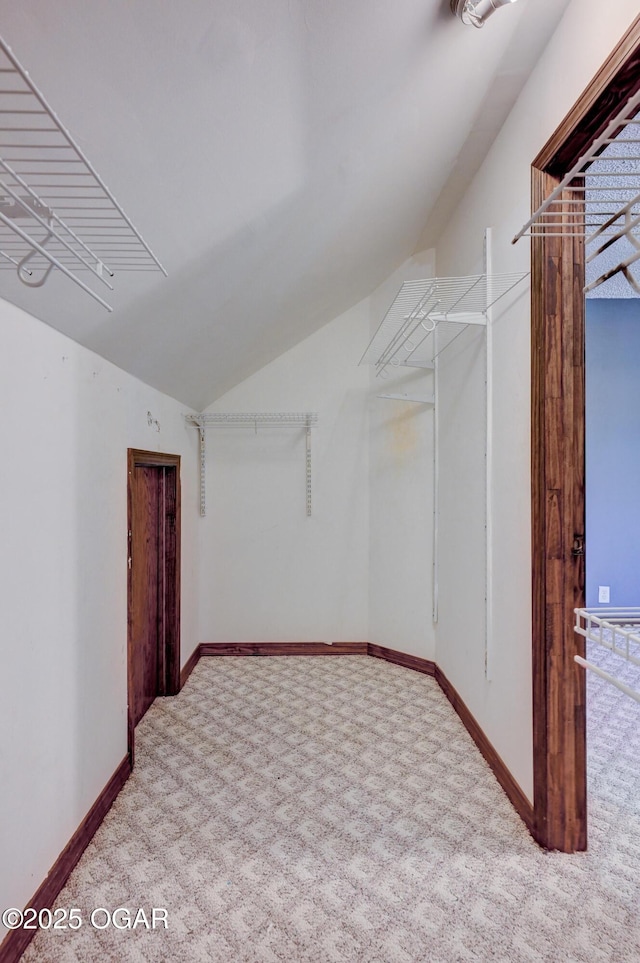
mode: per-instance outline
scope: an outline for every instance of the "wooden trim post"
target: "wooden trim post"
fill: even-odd
[[[584,605],[585,483],[584,447],[585,427],[584,344],[585,329],[584,268],[584,240],[546,233],[532,241],[532,533],[534,796],[534,835],[543,847],[569,852],[584,850],[587,845],[586,716],[586,678],[572,657],[584,652],[584,640],[573,633],[573,608]],[[630,97],[640,89],[640,15],[532,164],[532,207],[534,212]]]

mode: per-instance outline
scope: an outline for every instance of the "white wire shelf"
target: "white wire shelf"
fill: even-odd
[[[427,406],[433,406],[435,403],[434,395],[424,396],[398,392],[396,393],[382,393],[376,396],[382,399],[395,400],[420,404]]]
[[[586,262],[589,266],[620,241],[627,242],[622,253],[615,258],[614,266],[599,274],[585,286],[585,293],[589,293],[617,275],[622,275],[635,293],[640,295],[640,285],[629,269],[640,260],[640,115],[640,90],[627,101],[602,133],[563,178],[513,239],[513,244],[523,237],[555,236],[564,237],[584,237],[586,246]]]
[[[214,412],[187,417],[192,423],[206,427],[219,427],[246,428],[294,426],[304,427],[313,425],[317,423],[318,415],[314,412]]]
[[[390,367],[433,368],[436,358],[470,325],[486,326],[487,311],[528,275],[522,272],[509,274],[425,279],[404,282],[397,295],[362,357],[359,364],[375,365],[377,377],[387,378]],[[433,336],[437,327],[438,337]]]
[[[53,269],[60,271],[110,312],[112,307],[87,282],[113,290],[112,280],[120,271],[166,271],[94,168],[5,42],[0,37],[0,270],[13,270],[24,285],[35,288],[43,286]]]
[[[206,513],[206,430],[212,428],[240,429],[252,427],[257,434],[258,428],[296,428],[304,430],[306,439],[305,456],[306,512],[309,517],[312,513],[312,473],[311,450],[311,430],[318,420],[317,412],[214,412],[185,416],[186,421],[199,429],[200,447],[200,515],[204,517]]]
[[[575,613],[575,624],[574,629],[577,634],[605,649],[619,658],[621,667],[625,663],[640,667],[640,608],[617,609],[613,608],[576,608]],[[579,656],[575,656],[575,661],[588,670],[593,672],[617,688],[636,701],[640,703],[640,692],[609,672]]]

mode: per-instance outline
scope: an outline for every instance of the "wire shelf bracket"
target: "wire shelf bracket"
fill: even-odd
[[[200,513],[202,517],[206,516],[206,430],[213,428],[224,428],[228,429],[253,428],[256,434],[259,428],[290,428],[303,429],[305,433],[305,482],[306,512],[307,516],[312,516],[312,490],[311,431],[318,421],[317,412],[215,412],[211,413],[185,416],[187,422],[197,427],[199,431],[199,453],[200,475],[199,491]]]
[[[628,664],[640,667],[640,608],[615,609],[611,608],[576,608],[574,632],[621,658],[620,665]],[[577,655],[573,659],[585,669],[593,672],[640,704],[640,691],[628,685],[611,673]]]
[[[404,282],[359,363],[376,366],[376,377],[388,378],[390,367],[409,367],[432,369],[438,356],[470,325],[486,326],[487,311],[529,275],[521,272],[509,274],[423,279]],[[437,343],[433,332],[438,328]],[[421,403],[430,403],[431,399],[424,399]]]
[[[386,393],[378,394],[377,397],[383,399],[397,400],[401,401],[410,402],[432,407],[435,403],[434,395],[415,395],[407,393],[397,392],[399,393]]]
[[[635,293],[640,295],[640,285],[630,271],[631,266],[640,260],[640,119],[640,90],[627,102],[553,190],[513,239],[513,245],[522,237],[584,237],[587,248],[586,263],[590,263],[620,240],[627,239],[634,251],[584,287],[585,293],[589,293],[616,275],[622,274]],[[625,150],[624,154],[607,152],[613,143]],[[587,191],[592,191],[599,200],[589,200]],[[605,169],[616,161],[615,171]]]
[[[114,291],[111,281],[119,271],[159,270],[166,276],[167,272],[71,135],[6,43],[0,37],[0,269],[15,270],[22,284],[35,288],[44,286],[53,269],[57,269],[109,312],[113,308],[77,272],[89,273],[87,279]]]

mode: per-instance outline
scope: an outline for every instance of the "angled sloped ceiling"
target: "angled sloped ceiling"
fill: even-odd
[[[481,32],[464,26],[450,15],[449,0],[406,0],[401,4],[315,0],[185,0],[178,4],[149,0],[97,2],[35,0],[24,5],[0,0],[2,34],[170,273],[117,276],[112,316],[55,272],[42,289],[27,290],[10,271],[0,273],[0,294],[154,386],[198,409],[362,298],[430,236],[424,227],[439,197],[439,219],[455,200],[457,187],[477,166],[566,5],[566,0],[524,0],[496,15]]]

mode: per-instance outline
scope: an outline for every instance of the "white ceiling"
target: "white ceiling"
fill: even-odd
[[[480,31],[464,26],[450,14],[449,0],[405,0],[395,3],[366,0],[119,0],[0,1],[2,34],[169,272],[117,275],[111,315],[55,270],[42,289],[27,290],[10,271],[0,273],[0,294],[166,393],[198,409],[364,297],[414,251],[429,244],[483,158],[569,0],[525,0],[500,12]]]

